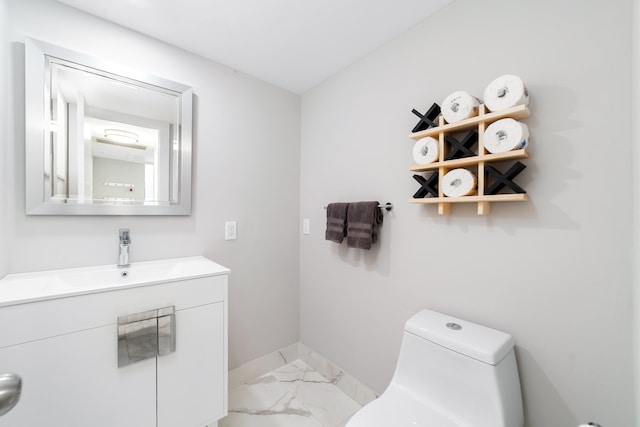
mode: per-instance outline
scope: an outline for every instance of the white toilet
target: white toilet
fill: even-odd
[[[406,322],[398,363],[391,383],[381,396],[364,407],[351,418],[345,427],[523,427],[524,421],[521,392],[514,350],[514,341],[508,334],[429,310],[422,310]]]

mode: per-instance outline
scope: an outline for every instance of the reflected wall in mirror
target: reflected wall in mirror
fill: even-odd
[[[27,214],[60,215],[189,215],[191,202],[192,90],[187,86],[125,68],[36,40],[26,40],[25,45]]]

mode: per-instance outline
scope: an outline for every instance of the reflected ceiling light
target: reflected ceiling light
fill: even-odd
[[[137,134],[132,132],[127,131],[118,129],[104,129],[104,137],[116,142],[127,144],[134,144],[138,142],[139,138]]]

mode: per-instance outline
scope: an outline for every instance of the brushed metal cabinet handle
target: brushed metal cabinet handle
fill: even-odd
[[[165,309],[168,314],[158,317],[158,356],[164,356],[169,354],[175,352],[176,348],[175,319],[175,311],[174,307],[166,307],[168,308],[158,310],[161,312]]]
[[[158,336],[157,318],[155,318],[118,325],[118,367],[121,367],[157,356]]]

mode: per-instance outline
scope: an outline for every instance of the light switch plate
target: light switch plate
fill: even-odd
[[[307,235],[310,234],[310,221],[308,218],[304,218],[303,221],[303,234]]]

